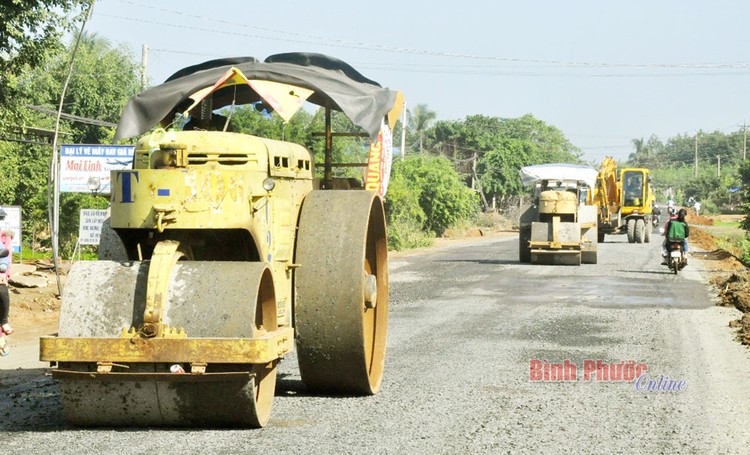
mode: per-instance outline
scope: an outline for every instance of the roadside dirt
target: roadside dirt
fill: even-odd
[[[9,288],[10,302],[9,324],[14,328],[15,333],[7,337],[11,353],[8,357],[0,358],[0,369],[13,369],[21,367],[26,368],[38,362],[37,355],[38,337],[57,333],[61,300],[58,295],[57,281],[52,263],[41,261],[32,263],[22,264],[14,263],[11,267],[11,280]],[[61,284],[65,279],[65,272],[70,265],[66,263],[61,265]],[[25,287],[30,285],[39,287]]]
[[[691,254],[710,265],[711,276],[710,281],[716,288],[722,305],[735,307],[744,313],[742,318],[731,322],[730,326],[737,329],[737,337],[740,342],[746,345],[750,345],[750,272],[747,267],[738,256],[742,253],[738,251],[728,251],[719,247],[717,243],[717,235],[745,235],[741,229],[728,227],[723,227],[719,230],[713,229],[714,219],[703,216],[697,216],[691,210],[687,219],[691,227],[690,243],[706,252],[695,252]],[[739,215],[724,215],[716,218],[724,222],[740,221],[745,216]]]

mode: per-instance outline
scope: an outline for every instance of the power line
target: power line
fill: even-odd
[[[60,117],[66,120],[98,126],[114,128],[117,127],[117,123],[94,119],[84,117],[76,115],[64,113],[60,112]],[[47,108],[40,106],[30,105],[26,105],[27,108],[41,112],[53,116],[57,115],[57,111]]]
[[[452,65],[421,65],[417,68],[409,68],[410,65],[386,64],[382,65],[362,62],[351,62],[361,69],[373,69],[403,73],[432,74],[445,74],[514,77],[571,77],[578,78],[582,77],[601,78],[638,78],[642,77],[649,78],[674,77],[704,77],[745,76],[750,74],[750,70],[742,71],[714,73],[702,72],[680,73],[605,73],[591,74],[569,73],[529,72],[518,72],[508,71],[511,67],[497,67],[474,65],[457,69]],[[157,52],[212,57],[217,57],[221,54],[195,52],[169,49],[149,48],[153,52]],[[443,70],[437,68],[451,68]]]
[[[556,60],[465,54],[400,47],[394,47],[356,41],[344,40],[321,36],[297,33],[286,30],[280,30],[243,23],[239,23],[152,6],[124,0],[118,0],[122,3],[163,12],[197,19],[201,21],[253,29],[268,33],[272,33],[297,38],[271,37],[246,33],[212,29],[119,16],[99,13],[100,16],[164,26],[253,38],[294,42],[306,44],[313,44],[405,54],[495,61],[529,63],[576,67],[629,68],[668,68],[691,69],[725,69],[750,68],[750,62],[714,62],[692,63],[615,63]]]

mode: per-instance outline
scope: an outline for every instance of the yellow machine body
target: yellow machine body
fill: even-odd
[[[593,183],[594,169],[562,164],[555,165],[528,166],[521,171],[527,185],[533,184],[535,195],[533,203],[522,206],[519,227],[519,258],[521,262],[529,262],[534,264],[577,265],[584,263],[597,263],[597,235],[596,208],[592,204],[592,193],[590,185]]]
[[[651,233],[651,225],[655,200],[651,179],[650,170],[646,168],[619,168],[613,158],[607,156],[600,166],[594,197],[594,201],[598,208],[599,242],[603,241],[605,234],[627,234],[629,243],[642,243],[650,241]]]

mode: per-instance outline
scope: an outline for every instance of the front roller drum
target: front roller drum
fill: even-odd
[[[302,381],[312,391],[357,395],[376,394],[381,384],[385,358],[388,311],[388,288],[387,247],[384,212],[381,198],[374,193],[366,191],[313,191],[305,198],[300,216],[295,263],[301,264],[295,273],[295,308],[294,313],[299,364]]]
[[[197,354],[195,359],[179,364],[187,374],[170,374],[172,363],[141,362],[112,366],[111,374],[97,374],[98,363],[67,361],[57,363],[65,418],[75,426],[202,426],[261,427],[267,423],[275,390],[277,360],[264,364],[236,363],[208,363],[203,376],[192,375],[191,367],[201,361],[202,354]],[[275,329],[276,306],[272,275],[268,266],[259,263],[178,261],[172,266],[163,321],[173,327],[184,328],[190,339],[213,338],[253,338]],[[59,337],[81,339],[122,338],[122,328],[143,326],[146,286],[150,262],[76,262],[67,279],[61,308]]]

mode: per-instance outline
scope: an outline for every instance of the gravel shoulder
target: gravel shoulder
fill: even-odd
[[[293,354],[281,363],[271,424],[263,430],[171,429],[79,429],[66,426],[60,407],[59,388],[38,366],[2,371],[0,384],[6,393],[0,400],[5,450],[14,453],[146,453],[198,446],[219,454],[251,453],[262,449],[264,454],[313,453],[743,453],[750,443],[748,408],[750,404],[750,351],[735,340],[735,332],[727,325],[740,314],[736,308],[717,306],[716,289],[707,282],[716,265],[696,250],[686,271],[676,277],[659,264],[659,244],[630,245],[620,236],[609,237],[600,247],[599,264],[576,267],[536,266],[518,263],[517,235],[503,234],[459,240],[445,240],[430,248],[391,255],[390,270],[391,287],[388,356],[382,391],[374,397],[333,397],[308,394],[301,383]],[[686,381],[684,392],[640,392],[632,382],[584,379],[581,373],[587,360],[615,363],[631,360],[648,365],[648,374]],[[580,374],[573,380],[530,381],[530,360],[560,363],[566,360],[577,365]]]

